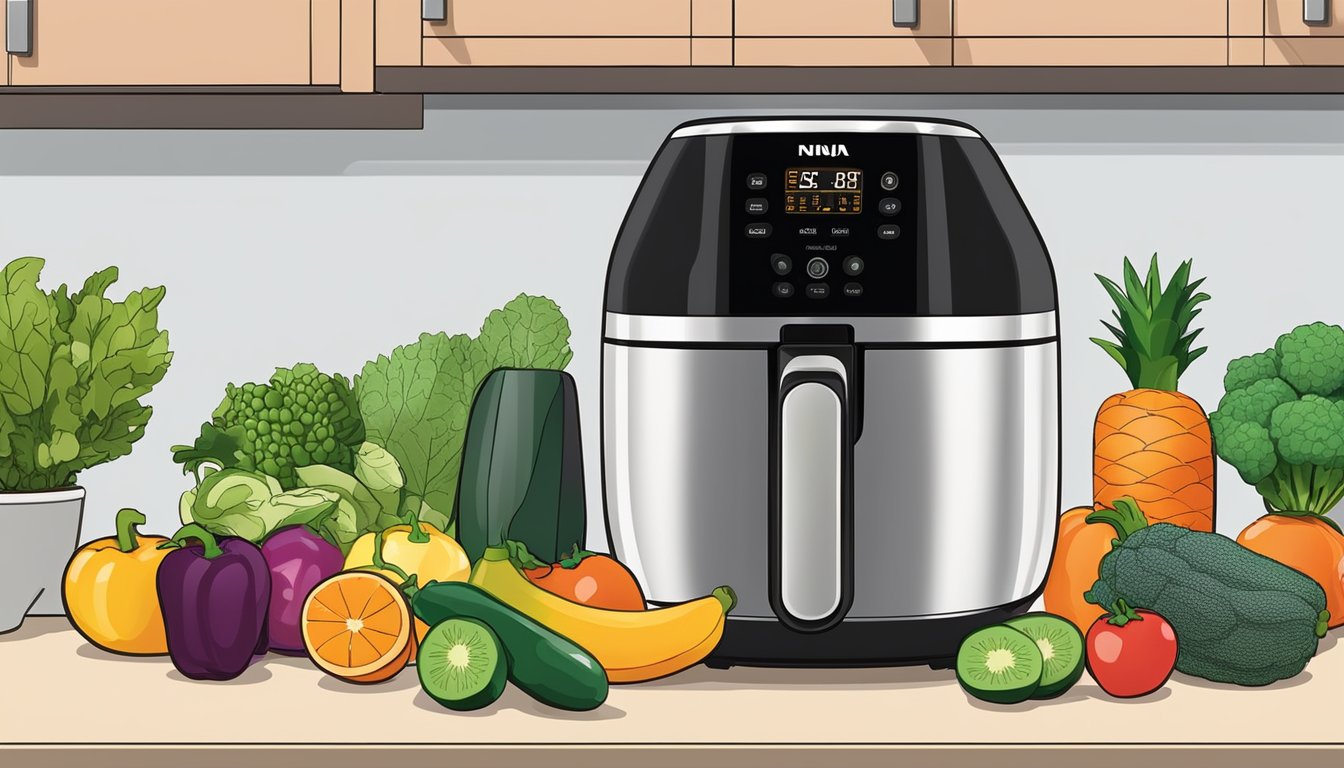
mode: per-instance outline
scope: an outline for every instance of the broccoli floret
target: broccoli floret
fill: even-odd
[[[1228,391],[1221,400],[1217,412],[1234,421],[1251,423],[1268,428],[1272,412],[1281,404],[1297,400],[1297,393],[1284,381],[1276,377],[1257,380],[1244,388]]]
[[[1268,429],[1260,424],[1237,420],[1215,413],[1209,418],[1219,456],[1233,466],[1245,482],[1254,486],[1275,470],[1278,460]]]
[[[1325,398],[1314,395],[1304,395],[1302,399],[1280,405],[1272,412],[1269,430],[1278,452],[1285,462],[1296,465],[1313,465],[1332,469],[1344,467],[1344,408]]]
[[[1328,395],[1344,386],[1344,328],[1319,322],[1300,326],[1279,338],[1275,346],[1279,359],[1279,376],[1301,394]]]
[[[1259,380],[1278,377],[1278,368],[1279,362],[1277,353],[1273,348],[1262,352],[1234,359],[1228,363],[1223,383],[1226,391],[1231,392],[1235,390],[1242,389]]]
[[[263,473],[277,479],[286,490],[299,486],[295,468],[323,463],[347,473],[353,472],[356,452],[365,439],[365,428],[348,381],[344,377],[324,374],[311,364],[299,364],[290,369],[278,369],[268,383],[228,384],[225,397],[193,446],[175,446],[173,459],[192,472],[204,461]]]

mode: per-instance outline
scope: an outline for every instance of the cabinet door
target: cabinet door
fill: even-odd
[[[826,2],[822,0],[736,0],[734,54],[736,64],[750,66],[907,66],[951,64],[951,0],[917,0],[918,22],[914,26],[896,25],[893,0],[847,0],[843,2]]]
[[[1265,63],[1271,65],[1344,65],[1344,0],[1328,3],[1329,13],[1323,20],[1309,24],[1304,20],[1304,0],[1265,0]]]
[[[552,0],[450,0],[445,21],[424,21],[423,63],[428,66],[457,65],[497,66],[690,65],[691,52],[691,0],[572,0],[563,3]]]
[[[954,11],[955,63],[959,65],[1135,65],[1227,65],[1228,0],[1126,0],[1122,2],[1081,2],[1074,0],[958,0]]]
[[[12,85],[27,86],[188,85],[275,85],[308,84],[311,80],[310,0],[30,0],[33,33],[31,55],[8,57]]]

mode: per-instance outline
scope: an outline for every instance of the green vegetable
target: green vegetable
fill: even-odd
[[[608,682],[605,671],[589,653],[574,643],[470,584],[459,582],[430,582],[412,597],[412,607],[416,616],[431,626],[449,619],[466,618],[482,622],[494,631],[503,645],[508,662],[509,681],[542,703],[558,708],[579,711],[595,709],[605,701],[608,691]]]
[[[1152,610],[1168,620],[1180,640],[1176,668],[1181,672],[1210,680],[1248,686],[1263,685],[1299,674],[1316,651],[1318,641],[1326,632],[1328,616],[1324,592],[1316,582],[1297,571],[1258,554],[1221,535],[1192,531],[1165,523],[1144,527],[1142,514],[1130,498],[1117,501],[1115,510],[1104,510],[1088,517],[1089,522],[1108,522],[1115,527],[1120,538],[1100,563],[1099,577],[1085,598],[1096,605],[1111,606],[1123,599],[1130,606]]]
[[[379,531],[402,522],[396,516],[398,497],[390,497],[385,494],[376,495],[354,476],[325,465],[310,465],[296,470],[299,481],[306,487],[319,489],[338,498],[338,507],[335,513],[326,519],[317,531],[347,554],[356,539],[365,533]]]
[[[217,536],[237,536],[259,544],[272,532],[285,526],[313,523],[334,512],[340,498],[336,494],[311,487],[285,492],[274,478],[235,468],[209,472],[197,487],[184,495],[180,508],[183,524],[197,523]]]
[[[436,624],[421,642],[417,652],[417,671],[422,687],[429,696],[447,708],[459,711],[472,711],[488,706],[498,700],[506,687],[508,664],[498,638],[488,626],[473,619],[450,619]]]
[[[310,364],[299,364],[290,369],[278,369],[268,383],[228,384],[223,400],[192,446],[173,446],[174,461],[183,464],[186,471],[195,472],[206,462],[260,472],[278,479],[285,489],[299,487],[296,468],[312,465],[328,465],[348,474],[354,470],[355,455],[366,434],[347,380],[339,375],[326,375]]]
[[[158,307],[166,293],[163,287],[134,290],[120,303],[104,297],[107,290],[119,277],[115,266],[92,274],[77,293],[69,294],[67,285],[49,293],[37,287],[44,260],[22,257],[8,264],[0,274],[0,492],[45,490],[73,485],[79,472],[129,454],[150,420],[152,408],[139,402],[164,378],[172,358],[167,332],[158,328]]]
[[[584,537],[586,516],[577,407],[577,395],[572,378],[562,371],[508,370],[493,371],[481,387],[472,408],[463,455],[462,472],[456,508],[459,541],[471,561],[478,560],[489,546],[503,546],[515,540],[547,564],[557,562]]]
[[[1272,513],[1325,515],[1344,497],[1344,330],[1338,326],[1316,323],[1300,326],[1278,338],[1275,348],[1230,361],[1224,380],[1225,394],[1210,419],[1218,456],[1233,466],[1245,482],[1254,485]],[[1329,518],[1320,518],[1334,526]]]
[[[411,511],[442,530],[449,530],[456,492],[463,440],[471,405],[478,387],[492,369],[502,367],[563,369],[571,357],[568,323],[555,303],[546,298],[521,295],[487,317],[477,339],[466,335],[424,334],[416,341],[367,363],[355,380],[358,406],[370,440],[385,447],[399,463],[405,475],[404,511]]]
[[[1007,704],[1019,703],[1033,697],[1039,687],[1043,671],[1043,657],[1036,642],[1025,633],[1006,625],[994,625],[977,630],[966,637],[960,645],[955,664],[957,680],[966,691],[975,698],[992,703]]]
[[[1003,623],[1025,634],[1035,642],[1041,653],[1043,664],[1039,687],[1031,696],[1036,699],[1050,699],[1062,695],[1080,680],[1085,668],[1086,654],[1084,637],[1080,630],[1071,621],[1053,614],[1042,612],[1022,614]]]

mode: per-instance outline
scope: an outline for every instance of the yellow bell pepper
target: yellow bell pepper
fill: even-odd
[[[161,550],[157,547],[166,541],[165,537],[140,535],[136,527],[146,521],[144,515],[133,509],[121,509],[116,519],[117,535],[93,541],[76,551],[66,567],[63,586],[63,596],[66,609],[76,629],[93,645],[115,653],[130,655],[162,655],[168,652],[164,626],[156,586],[156,575],[160,562],[172,550]]]
[[[418,585],[423,586],[430,582],[467,581],[471,566],[465,551],[455,540],[428,523],[419,522],[413,533],[410,525],[394,525],[381,532],[383,540],[381,559],[397,566],[407,574],[416,576]],[[345,561],[345,569],[364,568],[375,565],[374,550],[378,534],[368,533],[355,540]]]

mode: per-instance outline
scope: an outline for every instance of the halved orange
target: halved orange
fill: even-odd
[[[348,571],[331,576],[311,591],[304,604],[302,627],[303,639],[309,656],[319,668],[343,680],[361,683],[375,683],[391,678],[405,668],[414,650],[413,626],[409,604],[399,588],[387,578],[369,571]]]

